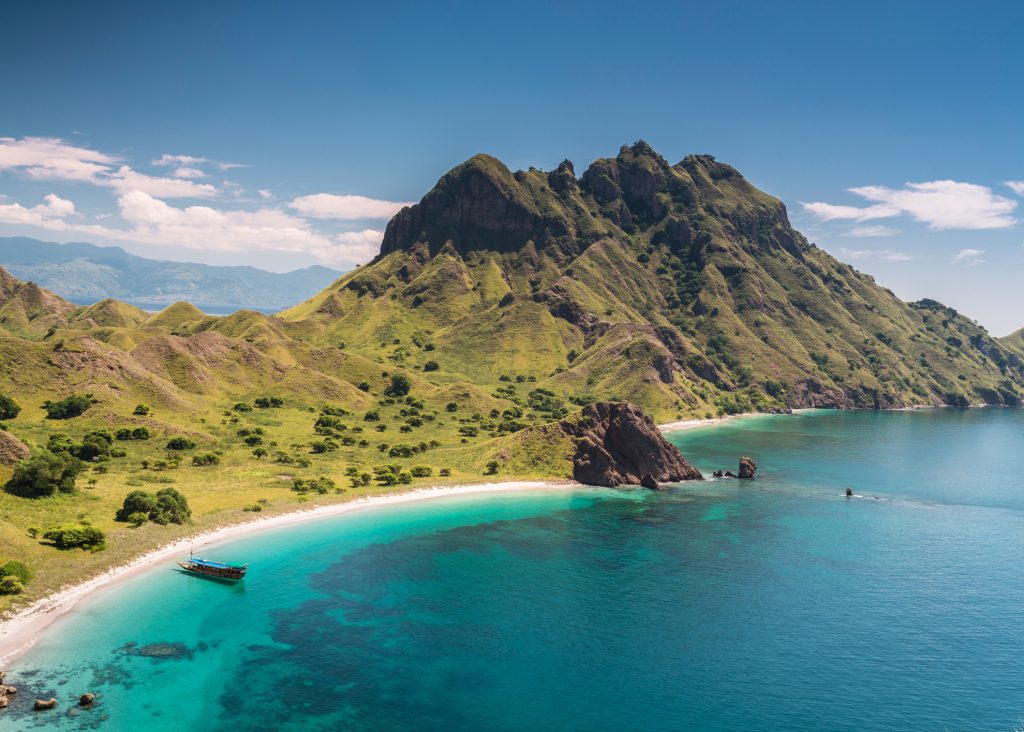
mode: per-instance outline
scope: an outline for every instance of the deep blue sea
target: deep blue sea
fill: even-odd
[[[740,455],[754,456],[760,468],[757,480],[690,483],[663,491],[591,489],[452,497],[354,513],[250,536],[205,549],[214,558],[249,561],[251,570],[243,585],[223,586],[162,567],[89,600],[50,631],[8,676],[24,692],[0,720],[2,729],[31,729],[39,725],[107,730],[859,730],[1013,730],[1024,716],[1024,410],[975,409],[904,412],[823,412],[744,418],[671,435],[687,457],[703,471],[735,467]],[[60,711],[37,714],[23,711],[33,692],[60,699]],[[101,695],[94,710],[67,713],[83,690]],[[843,497],[847,485],[863,498]]]

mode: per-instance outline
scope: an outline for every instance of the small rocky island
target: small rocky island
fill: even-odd
[[[574,479],[582,483],[602,486],[639,485],[656,490],[661,483],[703,479],[701,473],[686,461],[679,451],[661,435],[653,420],[638,407],[630,403],[599,402],[586,406],[578,417],[559,423],[558,429],[576,440],[576,449],[572,459]]]

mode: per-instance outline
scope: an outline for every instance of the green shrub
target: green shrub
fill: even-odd
[[[0,393],[0,420],[7,420],[16,418],[21,410],[20,405],[11,397]]]
[[[33,574],[28,566],[21,562],[16,560],[10,560],[0,567],[0,577],[13,576],[17,578],[23,585],[28,583],[32,578]]]
[[[356,385],[358,389],[364,392],[370,392],[371,386],[367,381],[361,381]]]
[[[42,407],[46,410],[48,419],[67,419],[79,416],[85,412],[94,402],[91,394],[75,394],[55,402],[47,401],[43,403]]]
[[[252,412],[252,406],[244,402],[240,402],[233,405],[233,410],[239,412]]]
[[[192,456],[192,466],[198,467],[216,465],[220,463],[220,457],[213,453],[203,453]]]
[[[84,436],[82,443],[73,447],[71,453],[83,461],[92,461],[100,457],[105,457],[110,455],[110,450],[113,439],[109,432],[105,431],[91,431]]]
[[[137,528],[148,521],[148,514],[141,512],[135,512],[130,514],[126,517],[126,521],[132,524],[133,527]]]
[[[313,492],[323,495],[333,490],[339,492],[335,483],[332,479],[325,477],[317,477],[319,478],[301,479],[297,478],[293,480],[292,489],[301,494]]]
[[[485,475],[495,475],[498,471],[499,464],[497,460],[491,460],[486,464]]]
[[[115,514],[115,520],[135,523],[140,513],[147,519],[163,525],[170,523],[184,524],[190,519],[191,513],[185,497],[174,488],[165,488],[160,490],[154,495],[144,491],[133,491],[126,496],[121,509]]]
[[[192,439],[183,436],[179,436],[169,440],[166,446],[166,449],[171,450],[179,450],[177,451],[189,450],[195,448],[196,444]]]
[[[441,468],[439,472],[439,475],[443,477],[447,477],[451,476],[451,470],[448,468]]]
[[[432,468],[425,465],[415,465],[410,470],[411,475],[418,478],[425,477],[432,477]]]
[[[18,577],[10,575],[0,575],[0,595],[13,595],[20,594],[24,589],[23,584]]]
[[[85,467],[81,461],[67,453],[45,453],[40,453],[18,463],[11,478],[4,487],[7,492],[20,497],[33,498],[52,496],[58,493],[70,494],[74,492],[76,479]]]
[[[119,441],[140,440],[146,440],[150,439],[152,435],[149,429],[145,427],[138,427],[132,428],[124,427],[118,429],[113,436]]]
[[[397,397],[405,396],[409,393],[411,386],[410,380],[405,376],[401,374],[392,374],[390,384],[385,388],[384,393],[386,396]]]
[[[140,416],[145,416],[150,413],[150,409],[147,405],[143,404],[137,404],[133,411],[133,415]]]
[[[130,492],[124,499],[122,508],[115,514],[115,520],[120,521],[133,521],[132,517],[141,514],[148,520],[150,514],[156,513],[157,507],[157,503],[154,495],[145,491],[138,490]]]
[[[43,540],[51,543],[59,549],[81,548],[92,550],[99,550],[105,548],[105,536],[102,531],[85,523],[67,523],[50,528],[43,535]]]
[[[424,363],[423,370],[426,372],[430,372],[439,370],[439,366],[438,362],[432,360]]]

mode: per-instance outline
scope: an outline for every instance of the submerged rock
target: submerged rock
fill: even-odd
[[[54,709],[57,704],[57,700],[53,698],[46,700],[36,698],[34,705],[34,709],[38,711]]]
[[[635,485],[656,488],[660,483],[702,479],[702,475],[684,459],[677,449],[663,437],[650,417],[634,404],[601,402],[589,405],[583,409],[579,417],[561,422],[558,426],[562,432],[576,438],[576,450],[572,459],[574,479],[585,484],[606,486]]]
[[[84,707],[92,705],[95,700],[95,695],[92,693],[85,693],[80,696],[79,701],[80,706]]]

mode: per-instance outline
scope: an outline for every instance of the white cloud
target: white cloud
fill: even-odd
[[[874,219],[894,217],[900,213],[898,209],[882,206],[874,206],[863,208],[852,206],[831,204],[823,202],[800,202],[804,209],[813,214],[823,221],[840,220],[865,221]]]
[[[373,199],[358,195],[341,195],[320,193],[300,197],[293,200],[288,206],[307,216],[323,219],[358,220],[381,219],[389,219],[402,208],[413,204]]]
[[[178,178],[183,178],[192,179],[206,177],[207,174],[200,169],[182,166],[174,170],[173,175]]]
[[[1005,184],[1007,186],[1015,193],[1020,196],[1024,196],[1024,181],[1006,181]]]
[[[384,231],[372,229],[366,229],[361,231],[345,232],[334,236],[335,244],[332,248],[316,253],[317,259],[323,263],[342,267],[360,264],[370,260],[379,253]]]
[[[905,252],[889,249],[848,249],[844,248],[839,251],[841,257],[853,260],[868,259],[875,259],[890,262],[905,262],[910,261],[914,258]]]
[[[260,197],[264,199],[268,199],[272,197],[272,192],[268,189],[258,189],[257,193],[258,193]]]
[[[152,165],[163,167],[174,167],[178,171],[196,171],[203,175],[207,175],[199,169],[203,167],[211,166],[223,171],[236,168],[249,167],[243,164],[219,161],[201,157],[186,155],[174,155],[165,153],[158,159],[152,161]],[[200,177],[198,176],[178,175],[181,177]]]
[[[98,185],[111,187],[121,194],[139,191],[158,197],[167,198],[212,198],[218,195],[218,189],[211,184],[175,178],[153,177],[136,171],[125,165],[96,181]]]
[[[116,240],[245,254],[261,251],[300,253],[308,254],[321,263],[336,266],[352,265],[366,261],[377,253],[384,232],[370,230],[342,234],[332,237],[310,229],[307,221],[279,209],[269,208],[254,211],[238,210],[219,210],[206,206],[175,207],[140,190],[121,195],[118,202],[122,217],[132,228],[122,229],[92,224],[72,227],[77,231]]]
[[[20,169],[31,178],[42,180],[64,180],[93,182],[98,175],[109,170],[109,166],[116,164],[118,159],[107,154],[70,144],[56,138],[27,137],[22,139],[0,138],[0,171]]]
[[[986,250],[973,248],[966,248],[960,250],[953,258],[953,263],[967,263],[972,265],[980,263],[984,261],[981,257],[985,254]]]
[[[939,180],[921,183],[907,183],[902,189],[894,189],[883,186],[863,186],[849,189],[852,193],[874,203],[866,207],[835,205],[822,202],[802,203],[805,210],[825,221],[838,219],[860,221],[893,217],[904,213],[936,230],[955,229],[985,229],[1006,228],[1017,223],[1012,214],[1018,202],[996,194],[989,187],[950,180]]]
[[[175,198],[208,198],[216,196],[218,192],[213,185],[196,183],[178,178],[154,177],[137,172],[114,156],[67,143],[57,138],[26,137],[21,139],[0,138],[0,170],[17,170],[36,180],[58,180],[80,182],[111,188],[122,194],[137,189],[157,196]]]
[[[847,233],[851,236],[864,238],[881,237],[888,237],[900,233],[900,230],[890,227],[882,225],[868,225],[855,227]]]
[[[55,194],[49,194],[44,199],[45,203],[37,205],[31,208],[26,208],[17,203],[0,205],[0,222],[10,224],[36,226],[51,230],[66,230],[68,226],[64,219],[75,214],[74,204],[69,200],[63,199]]]

